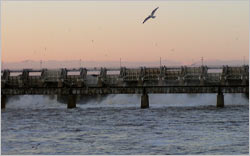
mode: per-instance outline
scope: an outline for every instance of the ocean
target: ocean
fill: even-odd
[[[221,154],[232,155],[249,154],[249,100],[242,94],[225,94],[225,108],[216,108],[216,94],[149,94],[150,109],[140,109],[140,95],[111,95],[101,98],[89,98],[87,102],[82,101],[78,101],[76,109],[67,109],[67,104],[58,102],[57,97],[40,96],[36,95],[32,96],[28,95],[10,98],[6,105],[6,109],[1,111],[1,154],[30,155],[35,155],[39,154],[48,155],[61,154],[72,155],[76,154],[83,155],[102,155],[131,154],[142,155],[149,154],[153,155],[157,154],[168,155],[194,155]]]

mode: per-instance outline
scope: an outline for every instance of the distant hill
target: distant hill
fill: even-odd
[[[42,68],[79,68],[81,64],[81,67],[120,67],[120,62],[118,61],[111,61],[107,62],[103,61],[82,61],[80,62],[79,60],[61,61],[50,60],[48,61],[43,61],[42,64]],[[22,69],[27,68],[40,69],[40,61],[26,60],[19,62],[2,62],[2,69]],[[205,62],[204,60],[204,65],[212,66],[229,65],[236,66],[240,66],[244,64],[243,60],[206,60]],[[160,62],[155,61],[149,62],[141,62],[137,61],[139,62],[121,62],[122,67],[123,66],[130,67],[135,67],[148,66],[146,67],[153,66],[160,66]],[[162,59],[161,64],[167,66],[181,66],[185,65],[190,66],[199,66],[201,65],[201,61],[195,62],[183,62],[167,60],[163,60]],[[246,60],[244,63],[249,64],[249,60]]]

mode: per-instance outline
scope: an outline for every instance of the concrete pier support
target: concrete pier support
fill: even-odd
[[[144,93],[143,93],[141,97],[141,107],[142,109],[149,108],[149,103],[148,94]]]
[[[68,109],[75,108],[76,108],[76,95],[68,95],[68,108],[67,106]]]
[[[1,109],[5,109],[6,103],[6,95],[1,95]]]
[[[222,92],[219,92],[217,95],[217,105],[215,106],[222,108],[224,107],[224,96]]]

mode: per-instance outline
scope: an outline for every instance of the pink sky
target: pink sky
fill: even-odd
[[[188,62],[192,60],[200,60],[201,56],[208,60],[210,59],[229,60],[242,60],[244,56],[249,57],[249,1],[221,1],[217,2],[199,1],[180,1],[176,2],[172,1],[131,2],[127,1],[123,2],[95,2],[77,1],[73,2],[67,1],[58,1],[50,2],[34,1],[18,2],[2,1],[1,17],[2,29],[2,61],[9,62],[28,60],[79,60],[79,59],[91,61],[112,61],[121,59],[128,61],[152,61],[159,60],[159,58],[171,60],[175,61]],[[155,19],[151,19],[144,24],[141,23],[150,12],[159,5]]]

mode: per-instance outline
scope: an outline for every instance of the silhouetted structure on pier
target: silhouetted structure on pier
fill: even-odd
[[[124,67],[118,68],[100,68],[58,69],[47,69],[35,70],[31,69],[15,70],[6,70],[2,71],[1,82],[1,100],[2,108],[5,108],[6,98],[9,95],[22,95],[27,94],[48,95],[52,94],[63,95],[68,95],[68,108],[72,108],[76,107],[76,95],[129,94],[142,94],[141,101],[141,108],[148,108],[149,106],[148,94],[161,93],[217,93],[217,107],[224,107],[224,97],[223,93],[249,93],[249,66],[229,67],[231,66],[213,67],[204,66],[196,67],[189,67],[185,66],[177,67],[169,67],[163,66],[161,67],[155,67],[128,68]]]

